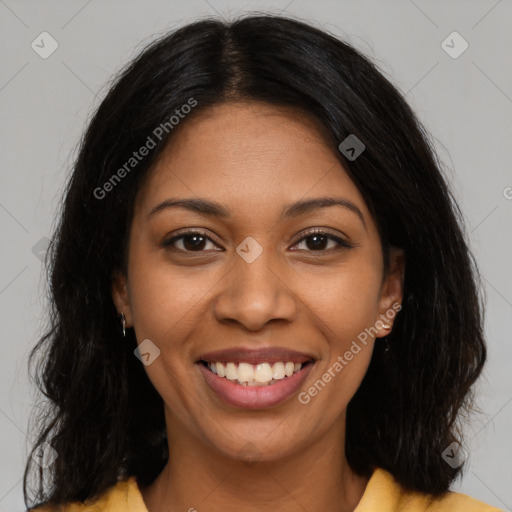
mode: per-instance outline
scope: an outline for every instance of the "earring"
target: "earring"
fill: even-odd
[[[124,313],[121,313],[121,317],[122,327],[123,337],[126,338],[126,322]]]
[[[388,324],[384,324],[383,322],[382,326],[386,329],[390,329],[391,327],[392,326]]]

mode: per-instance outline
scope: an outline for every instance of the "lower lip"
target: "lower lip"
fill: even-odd
[[[233,382],[212,372],[202,363],[198,363],[204,376],[206,381],[213,391],[222,399],[229,404],[236,407],[248,409],[260,409],[273,407],[279,405],[287,400],[298,390],[314,364],[310,363],[305,366],[299,371],[289,377],[286,377],[276,383],[265,386],[244,386]]]

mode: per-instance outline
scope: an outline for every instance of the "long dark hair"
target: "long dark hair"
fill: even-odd
[[[112,271],[126,268],[126,244],[136,193],[173,132],[206,107],[231,100],[259,101],[300,110],[316,120],[363,196],[377,223],[385,256],[390,246],[404,248],[406,263],[403,306],[388,337],[389,352],[376,345],[367,374],[347,409],[346,456],[353,470],[368,477],[376,466],[389,470],[404,488],[437,495],[444,492],[464,468],[449,465],[441,455],[452,442],[464,443],[458,419],[475,409],[473,387],[487,358],[482,330],[483,304],[478,292],[480,276],[467,244],[462,215],[442,174],[442,166],[426,131],[400,93],[367,57],[346,43],[302,21],[278,16],[258,14],[229,21],[207,18],[191,23],[154,41],[120,73],[94,115],[82,139],[47,256],[50,305],[48,328],[30,354],[29,371],[36,354],[42,354],[34,380],[47,399],[36,421],[38,436],[30,456],[46,448],[58,456],[45,471],[29,457],[24,474],[24,498],[28,507],[28,478],[33,468],[39,479],[32,503],[56,504],[96,497],[120,479],[134,474],[141,485],[152,482],[166,463],[168,453],[162,400],[133,352],[137,345],[132,328],[124,341],[111,294]],[[346,158],[337,147],[351,133],[367,147],[356,160]],[[135,165],[126,166],[135,151],[147,143],[150,136],[156,146]],[[195,101],[195,107],[174,126],[170,119]]]

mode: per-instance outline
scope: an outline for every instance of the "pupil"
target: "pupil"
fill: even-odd
[[[325,243],[327,239],[325,236],[321,235],[314,235],[307,238],[310,240],[317,240],[317,242],[312,244],[307,243],[308,248],[312,250],[317,250],[320,248],[324,247]],[[320,242],[318,242],[318,239],[320,239]]]
[[[190,235],[186,237],[185,237],[183,242],[185,247],[187,250],[194,249],[199,249],[203,248],[202,246],[205,242],[204,237],[201,235]],[[195,241],[190,244],[191,240]]]

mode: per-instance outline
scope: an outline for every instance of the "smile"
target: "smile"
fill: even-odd
[[[214,392],[214,397],[234,407],[249,409],[262,409],[277,406],[291,398],[299,389],[317,360],[312,353],[299,352],[285,347],[272,346],[253,348],[240,346],[201,354],[196,360],[197,366],[201,371],[206,387],[206,393]]]

